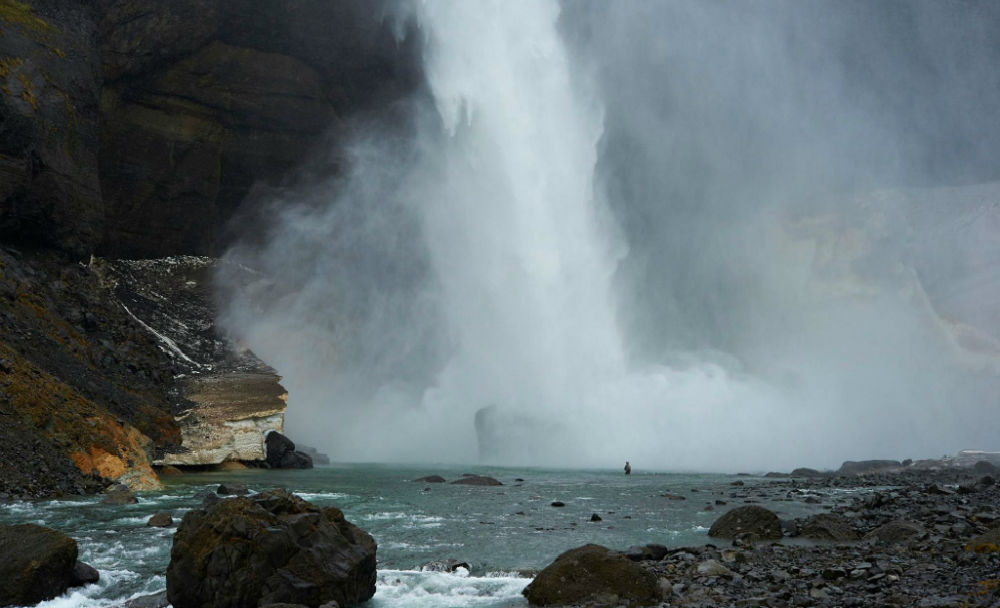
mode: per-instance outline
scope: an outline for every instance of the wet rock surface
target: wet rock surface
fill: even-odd
[[[273,468],[296,469],[307,469],[313,466],[311,458],[306,454],[295,449],[295,444],[289,438],[276,431],[267,434],[265,440],[266,462],[269,467]]]
[[[97,571],[92,567],[77,561],[78,550],[76,541],[59,531],[32,524],[0,525],[0,606],[31,605],[60,595],[70,587],[96,582],[99,578]]]
[[[494,478],[486,476],[474,475],[469,474],[449,483],[459,485],[488,486],[499,486],[504,484]]]
[[[729,511],[715,522],[707,534],[711,537],[734,539],[741,535],[749,535],[756,539],[772,539],[781,538],[783,534],[780,520],[774,513],[762,507],[756,506],[740,506]]]
[[[980,477],[970,468],[951,468],[940,470],[900,470],[861,475],[747,480],[740,496],[773,504],[788,500],[808,504],[804,498],[819,495],[828,511],[796,519],[784,528],[797,536],[776,541],[735,539],[698,547],[669,547],[661,557],[640,547],[628,549],[627,555],[658,580],[660,606],[688,606],[853,607],[884,606],[963,607],[1000,605],[1000,490],[990,477]],[[609,587],[584,600],[563,601],[565,605],[618,606]],[[808,538],[837,537],[832,540],[812,540]],[[959,494],[960,487],[970,490]]]
[[[273,490],[252,496],[227,499],[203,510],[192,510],[185,515],[176,533],[166,577],[168,599],[175,608],[253,606],[280,603],[320,606],[333,600],[343,607],[353,606],[372,597],[375,591],[376,544],[370,535],[345,520],[341,511],[333,507],[319,508],[283,490]]]
[[[598,545],[591,544],[564,552],[550,565],[538,573],[534,580],[524,589],[523,594],[531,604],[540,606],[580,604],[649,606],[659,602],[659,594],[656,575],[620,553]]]

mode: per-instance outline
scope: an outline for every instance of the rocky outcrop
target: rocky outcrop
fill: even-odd
[[[249,497],[224,500],[205,510],[192,510],[185,515],[176,532],[166,577],[168,599],[175,608],[191,608],[211,605],[219,608],[266,605],[273,603],[299,604],[314,607],[333,601],[346,608],[371,598],[375,591],[376,545],[372,537],[346,520],[339,509],[317,507],[283,490],[274,490]]]
[[[838,470],[837,473],[841,475],[852,475],[865,474],[898,469],[902,467],[901,462],[893,460],[866,460],[864,461],[845,461]]]
[[[167,453],[155,464],[174,465],[193,465],[216,464],[228,461],[263,461],[267,456],[263,441],[266,434],[282,430],[287,395],[274,373],[250,373],[234,371],[217,374],[212,373],[185,379],[181,383],[183,395],[195,405],[180,418],[183,451]]]
[[[0,248],[0,436],[0,496],[39,497],[101,490],[109,481],[120,481],[140,490],[158,486],[149,464],[155,452],[180,442],[180,433],[171,416],[180,404],[170,390],[173,375],[170,360],[157,346],[153,337],[112,298],[95,269],[81,265],[67,266],[58,258]]]
[[[217,263],[213,258],[185,256],[152,260],[95,261],[104,280],[129,314],[138,321],[172,361],[175,387],[188,409],[176,416],[181,432],[180,448],[162,451],[155,465],[204,465],[235,461],[265,461],[267,457],[264,441],[268,433],[283,430],[287,394],[277,374],[248,350],[239,348],[216,330],[211,278]]]
[[[77,561],[78,550],[76,541],[61,532],[33,524],[0,525],[0,606],[31,605],[56,597],[71,587],[98,581],[98,573],[90,566]]]
[[[777,516],[772,512],[762,507],[750,505],[738,507],[731,510],[718,519],[711,527],[708,533],[709,537],[732,539],[748,534],[753,539],[780,539],[783,535],[781,523]]]
[[[656,604],[661,599],[656,577],[620,552],[611,551],[605,547],[593,544],[589,544],[566,552],[558,556],[554,562],[542,570],[522,592],[530,604],[538,606],[585,604],[591,606],[617,606],[621,605],[644,606]]]

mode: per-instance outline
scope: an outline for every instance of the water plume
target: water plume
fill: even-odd
[[[962,180],[997,179],[981,156],[993,149],[964,151],[965,164],[928,151],[928,144],[969,128],[959,100],[944,112],[946,126],[916,135],[906,130],[919,113],[895,116],[897,97],[859,79],[841,50],[899,41],[898,14],[872,16],[864,5],[829,6],[774,2],[771,13],[743,3],[573,3],[537,2],[422,2],[408,6],[422,33],[426,90],[409,106],[407,126],[364,124],[346,150],[346,173],[339,180],[272,200],[276,214],[264,245],[237,245],[228,255],[229,268],[249,267],[256,275],[222,272],[223,324],[281,372],[290,395],[287,425],[291,434],[344,460],[436,461],[616,467],[627,458],[638,468],[719,470],[833,466],[847,458],[925,456],[985,445],[1000,393],[995,327],[982,326],[996,312],[1000,283],[980,260],[1000,260],[995,231],[999,186],[913,191],[914,175],[939,184],[962,167]],[[921,273],[940,272],[942,261],[977,285],[977,305],[947,289],[928,290]],[[909,56],[876,56],[874,69],[920,75]],[[917,47],[959,53],[954,36],[935,28]],[[852,29],[861,16],[875,20],[868,38]],[[957,88],[973,76],[950,75]],[[906,14],[923,23],[923,6]]]

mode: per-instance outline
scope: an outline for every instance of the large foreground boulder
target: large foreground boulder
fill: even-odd
[[[743,506],[731,510],[721,517],[713,524],[708,533],[709,537],[732,539],[744,534],[748,534],[755,539],[780,539],[783,535],[781,523],[778,517],[772,512],[762,507],[756,506]]]
[[[250,608],[275,603],[299,604],[313,608],[334,600],[343,608],[355,605],[372,597],[375,591],[376,544],[372,537],[346,520],[340,510],[332,507],[318,507],[282,489],[225,500],[205,510],[192,510],[185,515],[175,535],[167,575],[167,595],[174,608],[199,608],[203,606],[218,608]]]
[[[76,541],[59,531],[32,524],[0,525],[0,606],[32,605],[62,594],[70,587],[98,581],[98,574],[92,567],[77,561],[78,550]]]
[[[593,606],[614,606],[623,605],[644,606],[659,603],[660,595],[656,577],[620,552],[611,551],[603,546],[589,544],[568,551],[558,556],[554,562],[541,571],[523,592],[530,604],[539,606],[556,605],[585,604]]]

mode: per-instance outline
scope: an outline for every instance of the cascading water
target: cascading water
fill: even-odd
[[[582,386],[619,377],[625,372],[624,352],[616,327],[610,286],[614,267],[611,216],[602,210],[593,183],[601,125],[600,108],[573,85],[568,57],[556,29],[559,9],[555,2],[520,3],[514,11],[508,3],[421,3],[418,17],[428,34],[427,75],[447,136],[434,164],[436,172],[422,202],[431,259],[441,283],[443,312],[456,348],[437,385],[424,399],[428,408],[462,413],[492,405],[507,416],[516,411],[522,424],[569,429],[581,410]],[[510,446],[496,455],[506,460],[538,452],[532,445]]]
[[[832,143],[867,141],[838,127],[839,138],[780,132],[789,111],[780,87],[755,91],[744,109],[718,90],[747,85],[720,68],[717,74],[679,71],[664,93],[642,76],[635,84],[617,72],[601,75],[603,88],[583,77],[566,41],[558,2],[419,2],[412,9],[422,34],[429,99],[415,100],[414,134],[387,137],[384,131],[363,134],[350,146],[348,175],[334,187],[309,194],[309,206],[288,200],[265,248],[236,248],[229,257],[259,270],[265,279],[256,287],[239,286],[222,321],[282,374],[291,397],[287,425],[293,435],[343,460],[488,462],[572,466],[618,466],[627,458],[647,469],[718,469],[835,465],[838,458],[903,456],[911,446],[934,451],[984,436],[976,424],[957,424],[955,414],[974,421],[987,411],[996,377],[966,381],[948,328],[937,316],[900,245],[901,205],[878,198],[803,205],[817,197],[804,175],[821,166],[856,181],[857,166],[847,164]],[[650,61],[711,52],[687,39],[683,27],[748,47],[746,62],[773,60],[756,27],[774,28],[738,4],[720,9],[695,4],[643,9],[673,13],[655,29],[661,41],[649,48]],[[607,11],[607,40],[649,20],[620,6],[580,4],[579,13]],[[643,94],[606,116],[609,81]],[[742,152],[727,139],[740,129],[770,145]],[[809,152],[787,175],[769,165],[793,162],[795,145]],[[644,331],[653,337],[639,358],[630,347]],[[687,164],[678,148],[685,145],[707,157]],[[905,419],[906,433],[885,432]]]

